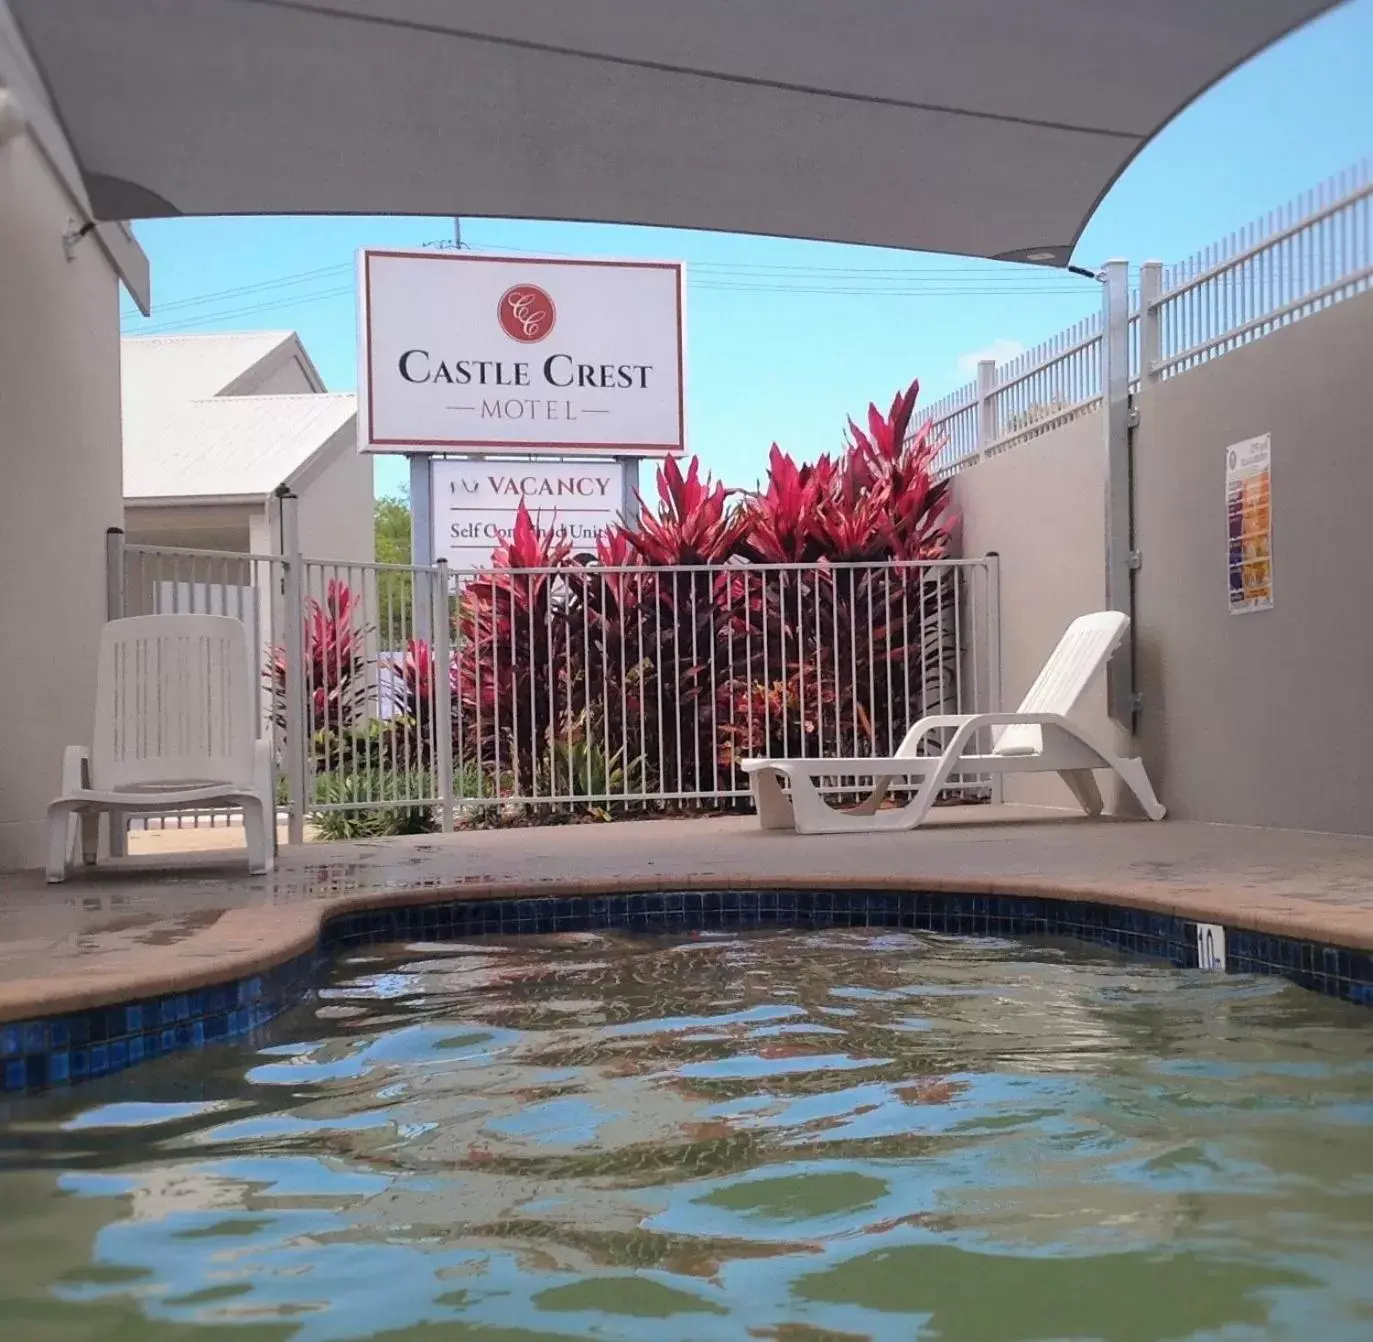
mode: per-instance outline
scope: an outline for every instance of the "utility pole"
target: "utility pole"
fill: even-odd
[[[460,217],[454,216],[453,221],[454,245],[456,250],[463,250],[467,249],[462,237],[462,227]]]

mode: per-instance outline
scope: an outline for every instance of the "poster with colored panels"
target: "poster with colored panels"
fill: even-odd
[[[1271,438],[1263,435],[1226,448],[1226,502],[1228,545],[1228,608],[1233,615],[1272,609]]]

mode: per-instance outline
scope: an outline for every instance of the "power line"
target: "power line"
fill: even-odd
[[[689,273],[709,277],[807,276],[814,278],[867,277],[875,280],[896,279],[956,279],[978,277],[993,283],[1008,281],[1034,282],[1032,276],[1042,274],[1046,280],[1062,283],[1063,275],[1059,271],[1022,268],[1000,272],[992,269],[992,263],[982,266],[921,266],[887,267],[823,266],[743,262],[687,261]],[[278,289],[351,271],[354,263],[345,262],[158,304],[158,312],[177,311],[205,304]],[[461,240],[442,239],[422,245],[497,254],[524,250],[498,244],[474,245]],[[534,249],[537,256],[579,259],[577,254]]]
[[[353,269],[352,263],[344,263],[276,278],[259,282],[158,304],[158,312],[179,310],[225,299],[229,299],[290,286],[310,280],[344,273]]]
[[[780,276],[722,278],[692,279],[689,273],[689,288],[702,292],[771,294],[776,296],[861,297],[900,299],[963,297],[1070,296],[1091,292],[1082,286],[1007,284],[989,284],[972,279],[962,282],[939,281],[933,278],[902,283],[882,277],[869,284],[854,280],[831,283],[797,283]],[[356,289],[350,284],[305,293],[279,293],[287,285],[279,283],[274,287],[280,295],[268,301],[224,306],[225,301],[237,295],[230,291],[157,308],[158,316],[150,322],[126,326],[126,333],[149,334],[169,333],[262,314],[286,308],[354,295]],[[263,290],[253,286],[240,295],[245,298],[264,298]],[[170,310],[171,320],[158,320]]]
[[[939,287],[904,287],[888,285],[865,287],[722,283],[702,282],[688,285],[693,290],[716,293],[731,293],[799,297],[861,298],[892,300],[918,300],[1026,297],[1062,297],[1081,296],[1092,291],[1079,288],[1022,287],[962,285]],[[188,313],[173,320],[125,327],[123,333],[133,335],[176,334],[231,321],[261,316],[266,313],[355,295],[354,286],[348,285],[313,293],[284,297],[274,302],[196,313]]]

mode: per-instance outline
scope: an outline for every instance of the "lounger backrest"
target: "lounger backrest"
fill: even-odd
[[[1070,715],[1087,689],[1106,665],[1128,630],[1129,617],[1120,612],[1104,611],[1078,617],[1067,629],[1016,711]],[[1004,729],[996,740],[992,753],[1001,756],[1033,755],[1042,750],[1042,735],[1039,726],[1013,725]]]
[[[112,620],[102,630],[98,669],[96,718],[91,758],[92,786],[98,790],[190,786],[205,784],[251,785],[257,721],[246,625],[236,618],[209,615],[155,615]]]

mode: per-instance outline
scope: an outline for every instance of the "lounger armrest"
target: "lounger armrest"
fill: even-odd
[[[1007,726],[1016,725],[1039,726],[1057,726],[1077,730],[1077,724],[1062,714],[1012,711],[1000,711],[966,715],[947,725],[969,726],[973,730],[987,726]]]
[[[923,733],[934,729],[968,727],[974,730],[986,726],[1017,725],[1069,725],[1071,720],[1060,714],[1024,712],[1009,710],[1003,711],[961,714],[932,715],[919,721],[911,731]]]
[[[90,760],[89,751],[86,747],[78,745],[68,745],[64,751],[60,784],[60,796],[70,796],[90,788]]]

